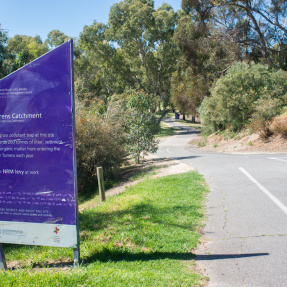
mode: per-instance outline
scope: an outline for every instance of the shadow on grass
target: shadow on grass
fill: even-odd
[[[145,252],[141,252],[133,253],[125,251],[104,249],[104,250],[98,253],[92,255],[83,259],[81,263],[85,265],[95,262],[122,262],[120,261],[131,262],[142,261],[142,262],[168,259],[175,260],[185,261],[189,260],[204,261],[220,260],[239,259],[264,256],[269,256],[269,253],[257,253],[235,254],[222,254],[200,255],[196,255],[192,253],[188,252],[151,252],[149,253]],[[47,264],[36,263],[32,264],[31,268],[35,269],[52,268],[52,269],[59,268],[73,268],[73,261],[65,261],[67,262],[45,263]],[[9,269],[7,270],[25,269],[28,267],[21,267],[16,267],[7,268]]]
[[[155,252],[148,253],[144,252],[132,253],[120,251],[115,251],[105,250],[101,252],[93,255],[85,259],[83,263],[90,263],[95,261],[106,262],[113,261],[111,262],[127,261],[125,262],[143,261],[162,260],[167,259],[184,261],[185,260],[194,260],[198,261],[205,260],[203,261],[216,260],[241,259],[246,258],[264,256],[268,256],[270,253],[258,253],[236,254],[225,254],[203,255],[196,255],[189,252]]]
[[[162,260],[167,259],[184,261],[185,260],[192,260],[196,258],[197,257],[193,254],[186,252],[187,253],[165,252],[153,252],[149,253],[145,252],[140,252],[134,253],[117,250],[112,251],[110,250],[104,250],[101,252],[93,255],[85,259],[83,263],[86,264],[91,263],[96,261],[105,262],[110,262],[108,261],[117,262],[123,261],[130,262],[141,261],[146,262],[144,261]]]
[[[199,261],[203,260],[205,261],[218,260],[241,259],[255,257],[264,256],[268,256],[270,253],[258,253],[236,254],[225,254],[203,255],[197,255],[187,252],[186,253],[182,252],[177,253],[175,252],[153,252],[149,253],[143,252],[133,253],[117,250],[110,251],[106,249],[101,252],[97,253],[85,258],[81,263],[85,265],[95,262],[122,262],[120,261],[131,262],[142,261],[142,262],[168,259],[173,260],[178,260],[182,261],[193,260]],[[33,264],[32,267],[33,269],[50,268],[73,268],[73,261],[68,261],[66,262],[62,262],[43,264]],[[27,269],[24,267],[12,267],[7,270],[23,269]]]

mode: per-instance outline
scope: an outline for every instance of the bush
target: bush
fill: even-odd
[[[216,82],[211,90],[211,97],[205,98],[199,110],[203,124],[208,126],[210,131],[214,132],[217,130],[229,128],[235,130],[239,130],[250,122],[254,113],[260,114],[264,117],[262,113],[256,110],[257,106],[263,104],[268,106],[274,99],[277,102],[273,104],[279,107],[287,104],[287,73],[281,70],[274,72],[270,71],[268,67],[260,64],[254,64],[238,63],[230,68],[226,75],[222,77]],[[264,103],[265,100],[269,100],[269,104]],[[275,109],[277,113],[281,109]]]
[[[272,121],[273,118],[279,113],[281,106],[281,101],[278,99],[273,99],[270,97],[262,97],[254,103],[254,110],[255,110],[252,116],[252,120],[251,127],[252,132],[257,132],[261,138],[266,139],[274,133],[270,130],[270,125]]]
[[[282,137],[287,138],[287,113],[285,113],[279,116],[274,119],[272,124],[271,124],[270,128],[273,133],[277,135],[281,135]]]
[[[89,107],[85,107],[83,103],[76,101],[76,117],[77,149],[77,162],[78,180],[79,192],[82,193],[94,192],[97,186],[96,168],[100,166],[103,167],[105,181],[106,180],[114,179],[118,174],[121,166],[125,159],[126,155],[124,148],[124,132],[121,123],[113,121],[113,117],[103,117],[98,111],[97,104],[91,105]],[[91,186],[93,190],[90,190]]]

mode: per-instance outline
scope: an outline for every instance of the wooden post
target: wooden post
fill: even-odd
[[[105,193],[104,182],[103,171],[102,167],[97,167],[97,172],[98,182],[99,190],[100,200],[101,202],[105,201]]]
[[[0,242],[0,270],[6,270],[7,268],[5,257],[5,256],[2,244]]]

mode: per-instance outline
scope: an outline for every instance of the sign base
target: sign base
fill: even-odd
[[[7,268],[5,257],[5,256],[2,244],[0,242],[0,270],[6,270]]]

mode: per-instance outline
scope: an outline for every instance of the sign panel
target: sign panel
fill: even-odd
[[[0,243],[6,243],[40,245],[77,248],[77,205],[75,149],[73,102],[73,80],[72,41],[69,41],[10,75],[0,81]]]

